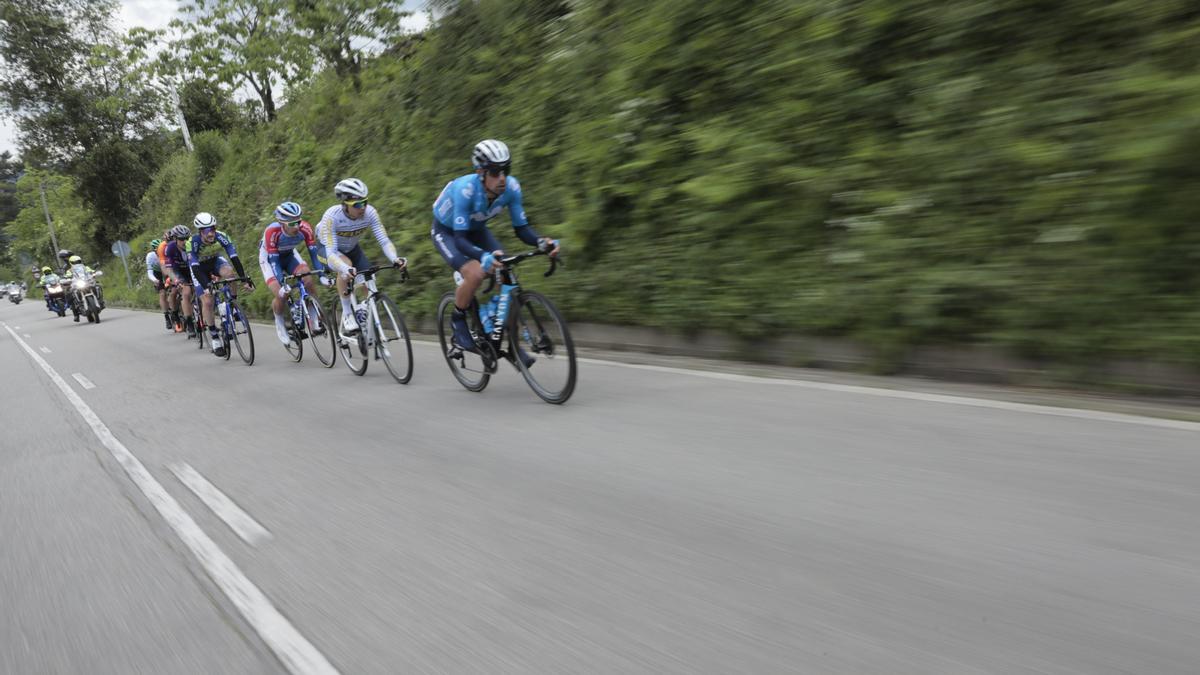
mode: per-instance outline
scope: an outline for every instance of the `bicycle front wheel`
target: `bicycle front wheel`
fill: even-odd
[[[200,305],[195,302],[193,304],[193,318],[197,336],[197,341],[198,349],[202,351],[206,348],[206,341],[208,334],[207,327],[203,319],[203,313]]]
[[[402,314],[387,295],[380,293],[374,303],[375,335],[375,354],[382,359],[389,372],[398,383],[406,384],[410,381],[413,371],[413,362],[410,336]]]
[[[525,291],[520,293],[509,329],[509,347],[513,362],[535,394],[548,403],[560,405],[569,399],[575,389],[577,370],[574,346],[565,320],[557,309],[547,298],[536,292]]]
[[[285,345],[285,349],[294,362],[300,362],[303,357],[303,338],[301,333],[302,327],[298,326],[292,325],[289,331],[291,341]],[[289,297],[286,317],[294,316],[293,312],[294,300]],[[289,318],[287,323],[292,323]]]
[[[437,314],[439,342],[442,354],[454,376],[467,390],[474,392],[482,391],[488,384],[490,377],[479,354],[463,350],[452,342],[453,329],[451,321],[454,308],[454,292],[447,292],[440,300]]]
[[[310,343],[318,359],[324,367],[329,368],[335,364],[337,351],[336,330],[329,322],[316,297],[311,295],[306,295],[303,307],[306,325],[305,329],[309,337]]]
[[[351,372],[359,376],[365,373],[368,363],[368,354],[366,341],[361,326],[357,333],[350,335],[345,334],[342,322],[339,318],[329,327],[337,332],[336,342],[343,361]],[[329,317],[340,317],[339,310],[339,303],[335,300],[330,312]]]
[[[228,308],[232,342],[245,364],[249,366],[253,364],[255,356],[254,344],[250,324],[247,317],[236,301],[232,300],[228,304]]]

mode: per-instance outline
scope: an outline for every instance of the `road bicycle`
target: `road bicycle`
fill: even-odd
[[[209,288],[213,291],[216,319],[220,323],[219,331],[224,348],[224,358],[229,361],[231,344],[236,348],[242,360],[249,366],[253,364],[255,356],[253,338],[249,321],[244,312],[229,289],[229,285],[236,282],[244,282],[252,285],[252,281],[247,277],[236,277],[228,279],[220,279],[211,283]],[[203,338],[201,344],[203,348]]]
[[[336,342],[344,362],[353,373],[360,376],[365,373],[370,356],[383,361],[388,371],[399,384],[407,384],[412,377],[413,367],[411,340],[403,315],[389,297],[377,288],[374,277],[381,270],[394,269],[393,265],[380,265],[357,271],[356,283],[364,283],[368,289],[368,297],[355,305],[354,316],[359,328],[354,334],[346,334],[340,316],[340,303],[335,299],[328,315],[336,329]],[[407,280],[408,275],[405,269],[400,280]],[[354,293],[351,287],[347,294]]]
[[[284,318],[293,341],[285,347],[294,362],[299,362],[303,358],[304,340],[308,339],[316,356],[324,367],[329,368],[335,364],[337,352],[337,340],[316,295],[309,293],[303,281],[304,277],[322,274],[311,270],[304,273],[284,276],[284,287],[289,289],[286,300],[287,310]],[[298,298],[291,293],[288,284],[292,280],[297,281],[294,287],[299,289]]]
[[[490,294],[499,282],[500,291],[482,306],[473,298],[467,317],[474,341],[473,349],[465,349],[453,342],[452,318],[455,294],[452,290],[442,296],[437,310],[438,336],[444,357],[455,378],[469,391],[478,392],[483,390],[496,370],[500,359],[507,359],[522,375],[535,394],[548,403],[561,404],[569,399],[575,387],[577,374],[575,350],[566,322],[556,307],[539,292],[521,290],[515,267],[522,262],[548,252],[537,250],[502,258],[503,267],[493,273],[483,294]],[[550,258],[550,268],[543,276],[550,277],[560,263],[559,258]]]

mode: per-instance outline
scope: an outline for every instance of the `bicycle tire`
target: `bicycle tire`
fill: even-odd
[[[564,404],[573,394],[577,378],[577,366],[574,346],[566,321],[553,303],[539,293],[531,291],[521,291],[508,325],[508,341],[511,360],[535,394],[547,403]],[[543,363],[543,368],[535,372],[538,362],[528,368],[519,356],[518,347],[524,347]],[[547,382],[543,382],[539,374],[551,371],[564,371],[561,384],[548,382],[552,377],[546,376]]]
[[[250,323],[245,313],[234,299],[229,299],[227,307],[228,316],[230,323],[230,331],[233,344],[240,356],[247,366],[252,366],[255,358],[255,348]],[[228,347],[227,343],[226,348],[226,358],[229,358]],[[240,332],[239,327],[245,330]]]
[[[302,304],[302,309],[306,324],[305,328],[314,352],[321,364],[326,368],[330,368],[335,364],[337,356],[337,341],[335,331],[329,322],[316,297],[308,294]],[[322,326],[325,330],[324,335],[316,335],[313,331],[313,325]],[[328,340],[328,356],[321,352],[321,342]]]
[[[490,374],[484,369],[483,362],[479,355],[464,351],[452,345],[450,337],[453,332],[451,321],[455,296],[454,292],[448,292],[440,298],[437,314],[438,338],[442,354],[455,379],[466,389],[473,392],[484,391],[490,380]]]
[[[374,302],[373,314],[376,321],[376,332],[374,348],[377,358],[381,358],[392,377],[400,384],[406,384],[411,380],[414,366],[410,336],[403,315],[387,295],[380,292]],[[405,360],[400,364],[395,362],[397,357],[401,357]],[[392,324],[390,331],[385,328],[388,323]],[[403,341],[403,348],[398,344]]]
[[[203,315],[202,308],[198,300],[194,300],[193,305],[193,312],[194,324],[197,334],[197,348],[202,351],[205,349],[208,328],[203,319]]]
[[[332,308],[331,316],[338,316],[339,318],[336,324],[337,337],[336,344],[344,362],[352,373],[361,377],[366,371],[369,362],[365,338],[361,329],[353,336],[343,336],[340,315],[337,311],[341,305],[336,299]],[[356,366],[356,356],[362,361]]]
[[[303,344],[304,340],[299,336],[300,327],[293,324],[288,336],[292,339],[284,347],[287,352],[294,362],[300,362],[303,357]],[[295,302],[290,296],[288,299],[285,316],[289,317],[293,316],[293,309],[295,306]]]

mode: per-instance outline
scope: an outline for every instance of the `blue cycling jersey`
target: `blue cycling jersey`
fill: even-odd
[[[450,181],[443,189],[433,206],[434,217],[439,223],[458,232],[485,228],[487,221],[507,207],[514,229],[528,225],[522,203],[521,186],[515,177],[507,176],[505,190],[489,204],[481,175],[472,173]]]

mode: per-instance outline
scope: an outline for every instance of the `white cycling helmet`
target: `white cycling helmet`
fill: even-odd
[[[356,178],[345,178],[336,185],[334,190],[336,198],[340,200],[349,200],[364,199],[368,197],[368,189],[364,182]]]
[[[207,212],[200,212],[195,217],[193,223],[198,230],[217,227],[217,220],[213,215]]]
[[[472,156],[473,166],[477,169],[495,167],[507,169],[511,166],[511,156],[507,145],[501,141],[492,139],[480,141],[474,148]]]

